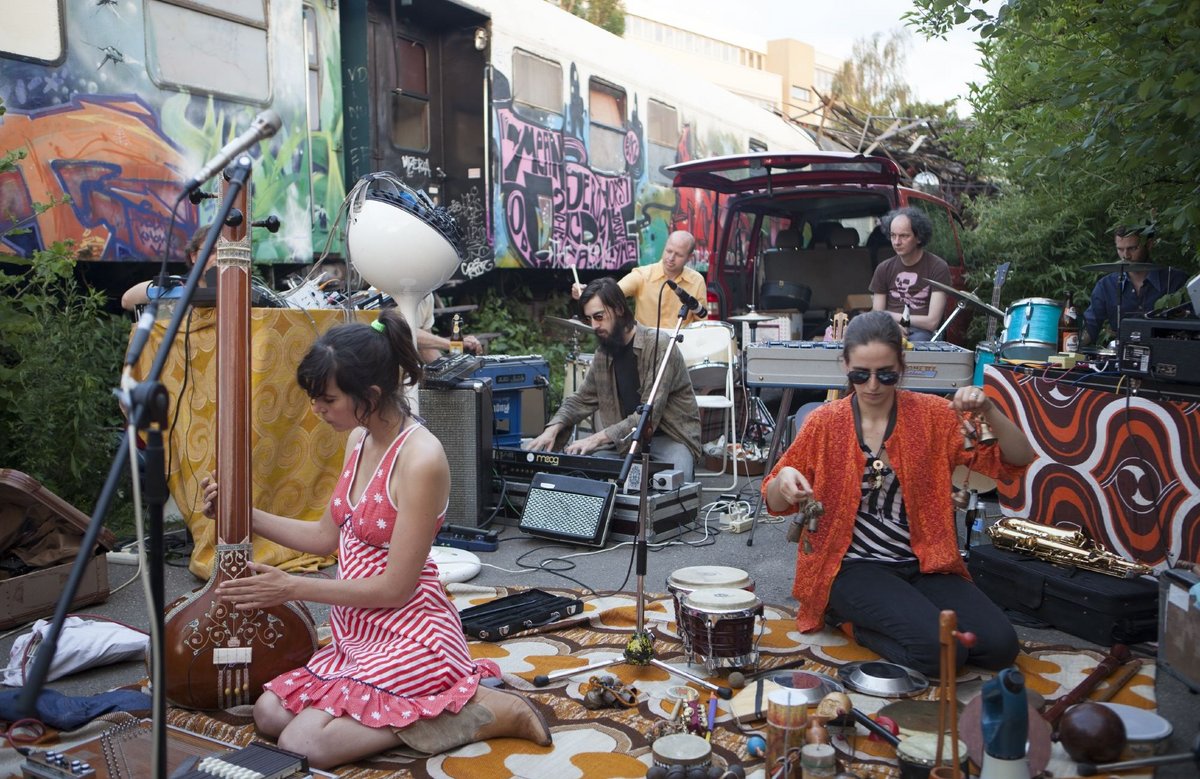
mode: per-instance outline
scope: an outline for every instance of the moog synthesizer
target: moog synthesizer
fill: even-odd
[[[746,346],[746,384],[751,387],[776,387],[802,389],[833,389],[845,386],[846,379],[842,361],[843,342],[837,341],[767,341]],[[908,389],[935,392],[949,392],[972,383],[975,359],[972,351],[948,342],[917,342],[905,354],[906,367],[901,386]]]

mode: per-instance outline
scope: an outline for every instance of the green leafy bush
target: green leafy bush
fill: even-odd
[[[92,512],[116,450],[122,418],[111,389],[117,384],[122,355],[129,328],[128,322],[105,313],[105,295],[85,288],[77,279],[72,244],[60,243],[27,259],[4,256],[0,271],[0,466],[25,472],[86,514]],[[128,501],[111,507],[108,524],[117,532],[128,525],[131,513]],[[0,174],[12,169],[25,152],[16,149],[0,154]],[[56,204],[39,206],[38,213]]]

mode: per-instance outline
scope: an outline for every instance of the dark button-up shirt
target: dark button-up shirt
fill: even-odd
[[[1115,272],[1102,277],[1093,290],[1089,306],[1084,313],[1084,326],[1092,343],[1096,342],[1101,326],[1107,321],[1115,331],[1118,326],[1118,299],[1120,303],[1120,313],[1121,317],[1140,316],[1154,309],[1154,305],[1161,297],[1182,287],[1186,280],[1186,274],[1176,269],[1165,268],[1148,272],[1140,290],[1135,291],[1132,280],[1127,279],[1122,290],[1120,273]]]

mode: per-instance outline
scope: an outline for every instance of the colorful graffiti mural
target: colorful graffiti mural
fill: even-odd
[[[0,179],[0,234],[17,225],[29,231],[2,239],[0,252],[26,254],[62,240],[73,241],[81,259],[103,261],[141,261],[161,259],[181,182],[242,129],[264,107],[159,84],[151,77],[157,45],[142,0],[108,3],[109,13],[65,13],[67,54],[62,64],[44,65],[0,57],[0,96],[8,112],[0,118],[0,152],[24,150],[16,172]],[[284,127],[273,140],[256,150],[252,219],[276,214],[284,225],[279,235],[255,243],[254,256],[259,263],[311,261],[314,246],[324,246],[345,193],[340,154],[342,121],[337,10],[323,3],[305,7],[297,0],[271,0],[271,107],[284,118]],[[171,246],[175,260],[192,229],[215,215],[217,206],[209,201],[198,208],[185,201],[176,216]],[[321,63],[319,88],[310,91],[303,42],[304,14],[312,14]],[[312,123],[307,118],[309,93],[318,98]],[[33,204],[64,203],[38,215]]]

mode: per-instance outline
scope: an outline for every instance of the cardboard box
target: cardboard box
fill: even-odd
[[[1200,692],[1200,577],[1185,570],[1167,569],[1160,574],[1160,614],[1158,648],[1158,665],[1183,682],[1194,692]]]
[[[0,574],[8,577],[0,579],[0,629],[15,627],[53,614],[59,597],[65,590],[75,559],[75,552],[66,552],[71,542],[77,548],[90,522],[88,517],[26,474],[10,469],[0,469],[0,539],[3,543],[0,560],[14,564],[22,562],[14,553],[21,539],[31,534],[49,530],[57,531],[64,538],[61,562],[16,575]],[[115,545],[115,537],[106,529],[101,529],[95,549],[71,605],[72,609],[105,601],[109,595],[108,566],[106,555]]]

